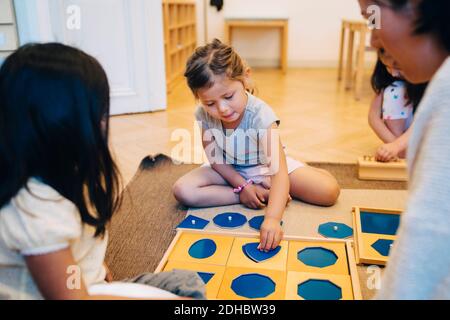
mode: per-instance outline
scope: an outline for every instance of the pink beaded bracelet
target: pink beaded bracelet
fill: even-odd
[[[239,186],[238,187],[233,189],[234,194],[235,193],[239,193],[247,186],[254,183],[253,180],[249,179],[248,179],[243,185]]]

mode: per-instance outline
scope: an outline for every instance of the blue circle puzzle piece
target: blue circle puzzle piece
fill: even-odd
[[[264,298],[275,292],[276,285],[274,281],[267,276],[255,273],[253,274],[248,274],[242,275],[238,277],[232,281],[231,288],[233,292],[240,296],[250,299]]]
[[[393,240],[381,239],[378,240],[372,244],[372,247],[379,253],[383,256],[389,256],[390,250],[393,244]]]
[[[338,300],[342,299],[342,289],[333,283],[327,280],[310,279],[298,285],[298,292],[297,290],[298,295],[306,300]]]
[[[328,222],[330,223],[325,223],[320,225],[318,229],[318,232],[323,236],[327,238],[333,238],[344,239],[349,237],[353,235],[353,229],[347,225],[342,223],[332,222]]]
[[[278,254],[281,249],[281,246],[279,246],[274,249],[267,252],[258,250],[257,248],[259,244],[260,243],[248,243],[244,245],[243,244],[242,249],[244,253],[248,258],[257,263],[266,261],[267,260],[273,257]]]
[[[213,240],[209,239],[203,239],[196,241],[194,244],[193,243],[189,249],[189,255],[194,258],[199,259],[205,259],[212,256],[216,251],[217,247],[215,242]]]
[[[298,252],[297,256],[298,260],[302,262],[308,266],[320,268],[324,268],[333,265],[337,262],[338,258],[336,254],[331,250],[320,247],[310,247],[302,250]]]
[[[215,274],[214,273],[198,272],[197,273],[204,283],[207,284]]]
[[[247,218],[242,214],[234,212],[226,212],[215,216],[213,220],[215,224],[222,228],[237,228],[242,226],[247,222]]]

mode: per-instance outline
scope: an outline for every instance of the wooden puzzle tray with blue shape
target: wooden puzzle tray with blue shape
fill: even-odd
[[[205,232],[194,230],[179,230],[156,270],[158,272],[180,269],[196,271],[206,284],[207,299],[234,300],[244,299],[305,300],[362,300],[352,241],[293,237],[285,237],[277,249],[266,253],[256,249],[259,242],[258,235],[246,233],[232,235],[221,232]]]
[[[390,251],[394,244],[396,238],[396,234],[400,223],[401,210],[384,209],[372,208],[354,207],[352,212],[353,218],[355,250],[356,260],[358,264],[367,264],[384,265],[387,263]]]

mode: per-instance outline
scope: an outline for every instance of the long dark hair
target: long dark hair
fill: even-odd
[[[425,92],[428,83],[422,84],[413,84],[403,79],[398,78],[393,76],[389,73],[387,68],[382,62],[380,58],[378,58],[371,80],[372,87],[375,93],[379,94],[386,88],[396,81],[401,81],[405,82],[406,86],[406,91],[408,99],[406,104],[412,104],[414,113],[415,112]]]
[[[120,184],[120,177],[108,147],[109,108],[110,102],[108,81],[104,70],[96,59],[77,49],[58,43],[32,44],[23,46],[5,60],[0,71],[0,208],[9,202],[27,182],[32,177],[38,178],[75,204],[79,211],[83,222],[96,228],[95,237],[105,234],[106,226],[120,202],[118,195]]]

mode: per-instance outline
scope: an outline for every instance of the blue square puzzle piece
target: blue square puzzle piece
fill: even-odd
[[[398,229],[400,224],[400,215],[396,214],[378,213],[361,211],[361,228],[363,233],[379,234],[390,235],[396,235]]]
[[[196,229],[201,230],[205,228],[208,225],[209,221],[192,215],[188,215],[177,227],[178,228],[191,229]]]

